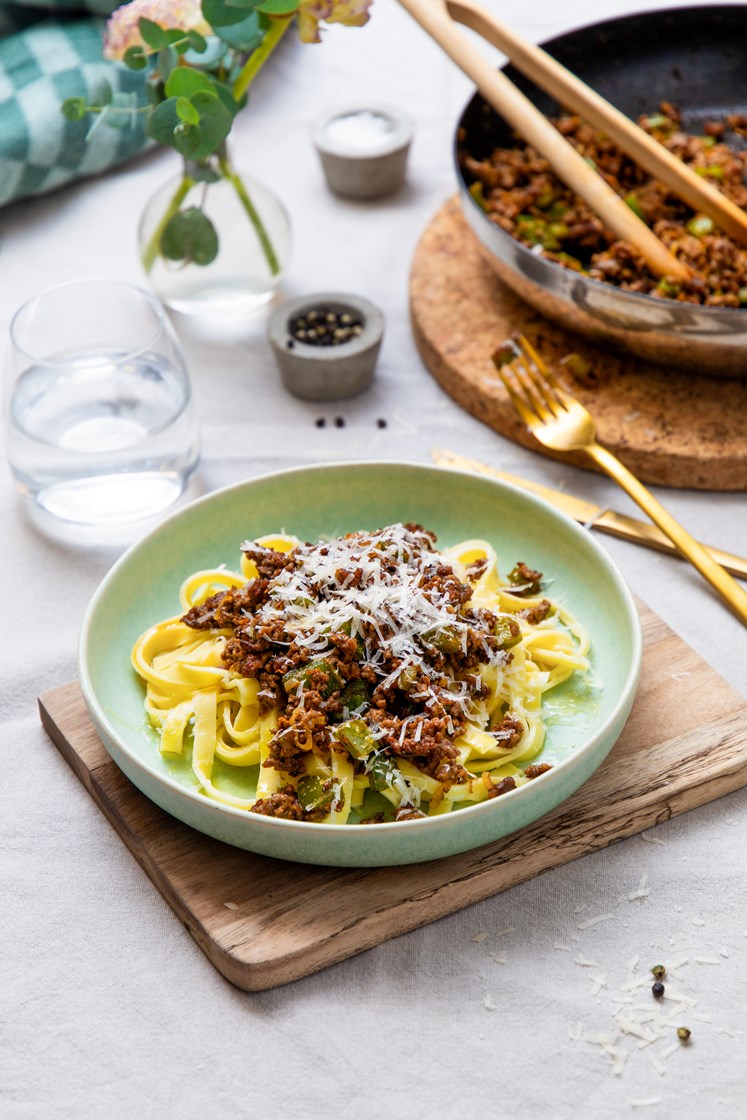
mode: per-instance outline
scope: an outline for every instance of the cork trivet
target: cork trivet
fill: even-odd
[[[499,281],[483,257],[478,243],[462,216],[457,198],[451,200],[438,212],[426,230],[416,250],[410,280],[411,315],[416,343],[427,368],[459,405],[504,436],[537,452],[594,470],[586,456],[557,455],[541,446],[519,422],[489,358],[500,342],[517,331],[526,335],[551,367],[568,353],[579,352],[592,363],[592,372],[580,380],[565,369],[562,378],[596,418],[599,440],[619,457],[641,480],[650,484],[707,490],[747,490],[747,379],[730,380],[709,378],[654,365],[605,349],[546,320]]]

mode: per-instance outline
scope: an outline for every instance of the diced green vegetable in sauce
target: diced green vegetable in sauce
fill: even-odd
[[[585,377],[592,371],[592,365],[591,361],[580,354],[576,353],[571,353],[564,356],[560,363],[563,366],[567,368],[577,377]]]
[[[317,776],[308,775],[300,779],[296,788],[297,799],[305,811],[330,805],[334,799],[334,790],[330,788],[325,790],[322,780]]]
[[[636,194],[631,192],[624,197],[624,201],[629,208],[643,221],[645,221],[645,216],[642,208]]]
[[[379,792],[383,792],[391,787],[393,778],[396,772],[396,769],[390,759],[382,755],[378,755],[373,761],[368,771],[373,788]]]
[[[363,680],[357,679],[348,683],[341,693],[340,700],[343,706],[351,710],[357,709],[369,703],[369,694],[368,687]]]
[[[521,639],[521,629],[517,621],[506,616],[502,616],[497,619],[495,630],[495,635],[498,640],[500,650],[506,650],[517,644]]]
[[[293,692],[301,683],[307,687],[311,682],[312,673],[318,672],[326,676],[326,683],[320,687],[319,691],[323,698],[328,698],[333,692],[342,688],[345,683],[332,663],[323,658],[312,660],[285,674],[282,679],[285,692]]]
[[[434,647],[440,652],[446,654],[455,653],[461,651],[463,647],[461,635],[458,629],[452,626],[434,627],[423,633],[422,638],[425,643]]]
[[[719,165],[711,165],[709,166],[695,167],[694,171],[702,177],[712,178],[720,180],[724,178],[724,168]]]
[[[671,282],[662,277],[657,286],[658,290],[667,296],[675,297],[679,294],[680,288],[678,284]]]
[[[555,199],[555,190],[551,187],[548,186],[543,189],[536,199],[535,204],[539,209],[546,210],[551,207]]]
[[[477,181],[468,188],[471,196],[483,211],[487,212],[489,208],[488,203],[484,196],[483,185],[480,181]]]
[[[351,756],[357,759],[364,758],[371,754],[376,749],[376,742],[370,730],[362,719],[354,719],[345,722],[336,728],[333,733],[334,738],[346,748]]]
[[[646,118],[646,124],[649,129],[658,129],[671,128],[674,126],[674,122],[668,117],[662,114],[655,114]]]
[[[701,214],[697,214],[686,223],[686,228],[689,233],[697,237],[701,238],[713,232],[714,224],[711,218],[706,215]]]
[[[740,305],[747,305],[747,287],[739,288],[738,297]]]

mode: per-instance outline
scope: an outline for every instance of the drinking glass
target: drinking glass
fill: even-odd
[[[79,280],[49,289],[27,301],[12,319],[6,373],[4,410],[8,460],[19,487],[34,514],[74,527],[114,528],[141,521],[166,509],[180,496],[199,458],[199,438],[188,373],[176,337],[160,303],[145,290],[119,281]]]

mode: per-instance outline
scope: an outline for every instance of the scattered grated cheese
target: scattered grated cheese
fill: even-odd
[[[508,952],[504,951],[494,955],[494,959],[496,963],[503,965],[507,964],[507,953]]]
[[[628,1056],[626,1051],[616,1049],[613,1058],[614,1058],[611,1071],[613,1076],[621,1076],[623,1072]]]
[[[567,946],[556,941],[553,945],[553,949],[558,951],[571,952],[572,950]]]
[[[568,1030],[569,1038],[574,1041],[580,1041],[583,1036],[583,1024],[579,1021],[574,1024],[568,1024]]]
[[[578,965],[582,967],[597,967],[599,962],[592,961],[584,958],[581,953],[578,953],[574,959],[574,962]]]
[[[699,917],[695,917],[691,919],[692,924],[698,927],[702,927],[706,925],[705,921]]]
[[[723,1027],[716,1028],[716,1033],[722,1034],[731,1037],[737,1037],[743,1033],[742,1031],[736,1031],[729,1028]]]
[[[629,1102],[632,1107],[648,1107],[657,1105],[661,1103],[661,1097],[648,1097],[646,1098],[630,1098]]]
[[[644,872],[641,878],[638,888],[627,896],[630,901],[641,899],[650,895],[650,891],[647,886],[648,877],[646,873]]]
[[[609,914],[600,915],[586,920],[577,925],[577,929],[581,930],[585,930],[597,924],[614,918],[614,914],[608,913]]]
[[[712,1023],[712,1018],[709,1014],[693,1012],[691,1014],[691,1018],[704,1023]]]
[[[681,1045],[678,1041],[677,1043],[673,1043],[661,1052],[661,1056],[663,1059],[667,1059],[673,1054],[682,1049]]]
[[[695,956],[694,961],[699,964],[718,965],[720,966],[721,962],[718,958],[713,957],[701,956]]]
[[[607,987],[606,975],[603,975],[598,976],[593,974],[588,977],[592,982],[594,984],[593,995],[598,995],[603,987]]]
[[[496,1005],[492,998],[489,994],[486,994],[484,1000],[484,1006],[486,1010],[491,1011],[496,1011]]]
[[[665,1066],[661,1060],[655,1055],[650,1055],[649,1060],[654,1069],[661,1075],[665,1075],[667,1071]]]
[[[721,956],[728,959],[730,955],[730,954],[729,950],[725,947],[719,948],[719,952]]]
[[[676,673],[671,673],[671,679],[675,681],[681,681],[686,679],[691,676],[690,672],[686,671]]]
[[[482,943],[486,939],[488,935],[487,931],[478,931],[471,939],[472,942]]]
[[[495,933],[495,936],[501,936],[515,932],[515,927],[507,927]]]
[[[667,846],[667,842],[657,837],[646,832],[640,832],[640,838],[645,841],[649,843],[657,844],[661,846]]]
[[[224,902],[223,905],[226,908],[232,911],[238,910],[238,905],[234,902],[228,902]]]

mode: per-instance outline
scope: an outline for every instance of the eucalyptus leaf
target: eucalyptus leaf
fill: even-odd
[[[157,23],[145,17],[141,17],[138,22],[138,27],[140,35],[144,42],[150,47],[155,50],[159,50],[169,45],[169,39],[166,31]]]
[[[206,51],[208,44],[207,39],[197,31],[193,30],[188,30],[187,35],[188,43],[191,50],[198,54],[202,54]]]
[[[210,264],[216,258],[219,246],[217,233],[211,221],[200,209],[191,208],[179,212],[170,219],[161,235],[160,248],[162,255],[168,259],[203,266]]]
[[[243,7],[230,6],[226,0],[202,0],[202,13],[207,21],[216,31],[221,28],[242,22],[246,17],[248,6],[250,11],[256,6],[253,0],[242,0]]]
[[[210,77],[200,71],[196,71],[186,66],[178,66],[172,70],[165,84],[165,92],[167,97],[178,96],[189,98],[199,90],[210,90],[214,87]]]
[[[179,124],[175,127],[173,134],[173,140],[174,146],[179,153],[185,157],[191,157],[200,145],[202,138],[201,130],[198,123],[190,121],[181,120]]]
[[[134,91],[119,91],[114,93],[111,103],[104,112],[106,123],[109,127],[122,130],[133,127],[135,120],[135,110],[137,106],[137,96]]]
[[[190,49],[184,55],[182,60],[192,68],[202,70],[212,69],[221,61],[228,51],[228,46],[215,35],[207,37],[205,51],[198,51]]]
[[[210,184],[220,181],[222,177],[221,173],[213,167],[209,161],[196,161],[189,158],[185,160],[185,174],[195,182],[201,182]]]
[[[233,96],[232,87],[225,83],[221,82],[217,79],[213,79],[212,84],[212,88],[228,111],[234,116],[239,112],[240,105]]]
[[[84,97],[69,97],[62,102],[61,110],[66,119],[72,121],[79,121],[83,119],[86,114],[86,102]]]
[[[147,59],[143,47],[139,45],[134,45],[127,48],[123,55],[122,62],[130,69],[136,71],[145,69],[147,65]]]
[[[193,125],[199,125],[200,117],[198,112],[186,97],[179,96],[175,105],[176,112],[181,121]]]
[[[253,51],[259,47],[264,39],[265,31],[261,25],[259,12],[253,11],[244,19],[240,23],[215,29],[218,36],[232,47],[245,52]]]
[[[173,132],[180,122],[176,109],[177,97],[171,97],[157,105],[148,116],[145,130],[147,135],[158,142],[170,146],[174,146]]]
[[[233,122],[233,117],[214,91],[196,91],[190,100],[200,116],[200,127],[202,135],[202,141],[199,147],[193,154],[195,159],[205,159],[218,149],[230,132]]]
[[[176,51],[169,45],[158,51],[157,58],[157,69],[162,81],[166,82],[169,76],[177,64],[178,58]]]

